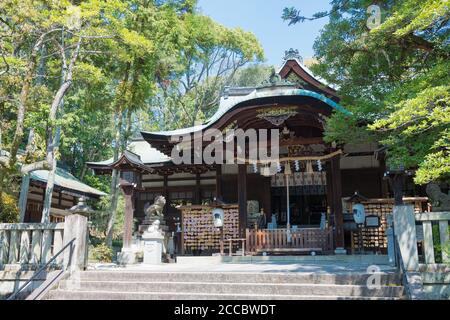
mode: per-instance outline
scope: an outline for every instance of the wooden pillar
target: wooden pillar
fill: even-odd
[[[218,164],[217,166],[216,164],[216,198],[222,200],[223,202],[222,189],[222,165]]]
[[[388,183],[387,179],[384,178],[384,174],[386,171],[386,164],[385,157],[381,157],[379,161],[380,161],[380,168],[379,172],[380,178],[381,191],[380,189],[381,194],[381,198],[388,198],[389,196],[389,192]]]
[[[245,235],[247,224],[247,170],[245,164],[238,164],[238,194],[239,216],[239,222],[240,236],[245,239]]]
[[[264,210],[266,217],[266,221],[270,221],[272,213],[271,204],[272,199],[271,198],[272,194],[271,193],[271,178],[269,177],[264,177],[263,179],[264,183],[263,204]]]
[[[405,175],[403,171],[399,171],[397,172],[389,172],[388,176],[390,185],[393,192],[394,200],[394,204],[398,206],[403,205],[404,205],[403,198],[403,188],[405,177]]]
[[[344,240],[343,219],[342,196],[342,184],[341,180],[340,159],[340,155],[331,159],[331,168],[332,190],[332,196],[333,210],[335,230],[335,240],[336,248],[344,248]]]
[[[168,176],[166,173],[163,177],[164,181],[163,182],[163,195],[166,200],[166,204],[163,209],[163,213],[164,215],[168,212],[167,211],[169,200],[168,183]]]
[[[200,180],[200,175],[198,172],[196,175],[196,179],[195,196],[194,203],[198,205],[202,204],[201,203],[201,197]]]
[[[333,183],[331,171],[331,162],[327,162],[326,165],[326,181],[327,183],[326,188],[327,208],[329,208],[331,214],[332,213],[334,212],[333,208],[333,188],[332,183]]]
[[[132,243],[133,221],[134,216],[133,199],[133,191],[134,187],[131,185],[121,185],[121,188],[124,195],[125,201],[124,225],[123,240],[123,248],[130,248]]]

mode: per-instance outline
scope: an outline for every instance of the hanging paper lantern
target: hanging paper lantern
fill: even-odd
[[[258,171],[258,167],[256,163],[253,163],[253,169],[254,173],[257,173]]]
[[[297,172],[300,171],[300,164],[298,160],[295,160],[295,169]]]

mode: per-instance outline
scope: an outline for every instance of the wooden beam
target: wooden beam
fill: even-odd
[[[321,137],[303,138],[305,137],[292,137],[294,138],[282,139],[281,138],[279,145],[282,146],[301,145],[321,144],[324,144],[323,138]]]
[[[337,156],[331,159],[331,169],[332,189],[333,209],[335,229],[335,242],[337,248],[344,248],[344,239],[343,220],[342,195],[342,184],[341,179],[340,160],[340,156]]]
[[[240,236],[244,238],[245,236],[247,224],[247,169],[245,164],[238,164],[238,194],[239,216],[239,224]]]
[[[343,153],[341,149],[339,149],[329,154],[312,156],[298,156],[284,157],[277,159],[278,162],[295,161],[297,160],[302,161],[314,161],[319,160],[323,161],[328,160],[332,158],[337,157]],[[238,157],[236,157],[236,161],[237,160],[251,164],[255,162],[256,161],[252,161],[252,163],[249,159]],[[267,160],[257,160],[256,162],[260,164],[268,164],[274,161],[273,159],[269,159]]]

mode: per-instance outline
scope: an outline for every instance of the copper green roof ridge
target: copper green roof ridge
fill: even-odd
[[[311,97],[321,101],[328,105],[333,109],[348,115],[352,115],[352,113],[338,103],[320,93],[304,89],[292,88],[288,85],[280,85],[282,86],[268,87],[261,88],[263,89],[273,88],[278,89],[289,87],[287,92],[282,91],[273,95],[268,95],[262,90],[255,89],[252,92],[245,96],[222,98],[221,102],[218,109],[214,115],[202,124],[191,127],[176,129],[175,130],[151,132],[141,131],[142,136],[154,136],[153,138],[160,136],[175,136],[193,133],[206,129],[216,122],[227,113],[242,103],[256,99],[271,97],[294,96],[296,95],[301,96]]]

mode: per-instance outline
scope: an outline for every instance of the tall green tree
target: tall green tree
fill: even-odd
[[[387,147],[388,165],[396,167],[416,168],[415,182],[421,184],[436,180],[450,181],[450,59],[450,2],[446,0],[410,0],[378,2],[359,0],[355,1],[337,0],[331,2],[332,9],[327,12],[320,12],[311,17],[302,16],[300,10],[293,8],[286,8],[283,13],[283,18],[293,24],[319,18],[329,17],[329,21],[322,30],[314,45],[315,52],[319,63],[312,67],[313,71],[338,87],[344,105],[353,112],[352,116],[336,114],[327,122],[326,137],[327,141],[352,142],[372,140],[379,141]]]
[[[32,171],[40,169],[51,169],[47,186],[43,217],[43,222],[48,220],[61,128],[59,121],[64,99],[73,83],[75,72],[84,56],[89,55],[96,42],[116,37],[115,29],[120,23],[120,13],[124,6],[120,1],[105,1],[91,0],[80,3],[68,1],[49,2],[45,1],[25,1],[5,0],[0,5],[0,21],[2,36],[2,41],[0,45],[3,65],[0,81],[6,85],[1,94],[2,108],[8,112],[2,122],[6,122],[6,139],[2,141],[2,148],[9,150],[0,156],[0,194],[6,181],[17,174],[25,176]],[[36,114],[45,115],[46,128],[27,128],[43,131],[46,152],[44,157],[38,159],[30,152],[34,149],[27,145],[25,155],[18,159],[19,150],[24,144],[24,129],[29,117]],[[28,142],[33,144],[32,134]]]
[[[254,35],[239,28],[230,29],[219,24],[208,17],[200,15],[194,10],[185,17],[180,25],[179,36],[181,50],[173,56],[168,55],[160,61],[166,65],[167,74],[158,75],[158,90],[151,103],[154,108],[153,114],[162,129],[173,129],[177,127],[190,126],[203,121],[215,112],[224,86],[229,85],[234,77],[237,71],[250,62],[261,61],[264,57],[262,48]]]

